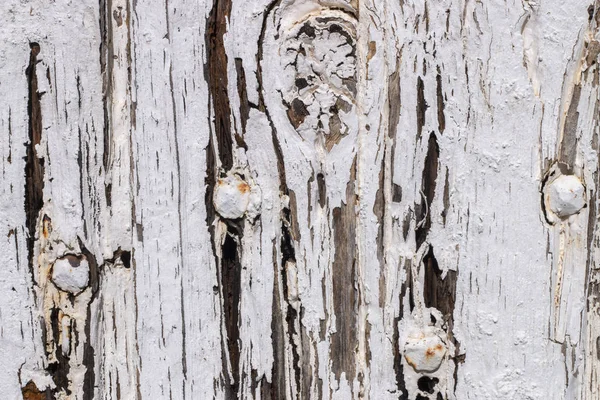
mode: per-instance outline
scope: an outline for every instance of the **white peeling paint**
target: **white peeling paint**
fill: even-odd
[[[38,390],[57,390],[60,399],[192,399],[215,398],[429,399],[596,399],[598,383],[599,290],[598,255],[598,28],[589,1],[531,1],[504,3],[453,0],[386,2],[367,0],[234,0],[223,18],[224,32],[208,32],[215,2],[186,0],[40,1],[7,0],[0,5],[1,23],[0,81],[0,292],[1,391],[3,398],[20,398],[30,381]],[[43,199],[33,235],[27,229],[23,201],[26,195],[25,158],[29,127],[27,68],[31,41],[42,48],[36,66],[43,130],[36,154],[44,160]],[[221,33],[225,60],[217,73],[228,112],[207,80],[208,51]],[[50,365],[59,361],[69,366],[68,387],[59,389]],[[219,144],[231,143],[231,168],[224,169]],[[422,378],[431,379],[432,393],[418,389]],[[76,269],[65,257],[83,259]],[[224,136],[219,128],[225,120],[231,126]],[[28,253],[28,237],[33,239],[33,255]]]

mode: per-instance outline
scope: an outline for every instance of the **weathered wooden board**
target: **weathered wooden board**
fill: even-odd
[[[598,3],[550,0],[536,2],[317,0],[4,0],[0,5],[0,155],[1,159],[0,234],[0,394],[7,399],[586,399],[600,399],[598,225],[598,55],[600,51]]]

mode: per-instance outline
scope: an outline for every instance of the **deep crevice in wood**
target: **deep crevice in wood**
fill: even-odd
[[[208,83],[214,121],[215,135],[219,158],[221,162],[221,168],[227,171],[233,167],[233,147],[230,122],[231,114],[228,91],[228,82],[226,70],[228,72],[227,57],[224,41],[224,36],[227,31],[227,23],[231,10],[231,0],[215,0],[207,21],[205,39],[206,43],[207,59],[204,70],[206,79]]]
[[[425,198],[425,204],[421,204],[416,207],[416,214],[418,226],[416,230],[416,243],[418,250],[425,241],[431,226],[431,205],[434,199],[438,174],[439,160],[439,148],[435,134],[432,131],[429,137],[427,154],[425,159],[422,177],[422,192]]]
[[[241,58],[235,58],[235,63],[237,79],[237,83],[238,93],[240,104],[240,114],[242,130],[242,136],[236,134],[235,138],[238,146],[243,148],[247,151],[247,146],[243,138],[246,132],[246,128],[247,122],[249,118],[250,106],[247,93],[247,88],[245,71],[243,66],[243,62]]]
[[[294,337],[301,335],[297,328],[300,325],[299,314],[292,304],[290,296],[290,289],[288,285],[287,263],[296,263],[295,255],[295,251],[292,238],[289,227],[291,226],[291,210],[287,208],[283,210],[281,246],[281,252],[282,256],[281,263],[281,280],[283,287],[284,298],[287,304],[285,318],[287,324],[288,334],[287,339],[291,346],[291,361],[293,366],[295,383],[297,388],[301,388],[301,382],[303,377],[300,365],[301,360],[299,350]]]
[[[425,124],[425,114],[428,107],[425,99],[424,88],[424,83],[421,77],[417,77],[417,99],[416,103],[417,125],[417,139],[421,138],[423,128]]]
[[[100,71],[102,75],[103,93],[102,97],[103,103],[103,116],[104,120],[103,143],[103,162],[104,170],[108,171],[110,167],[111,133],[110,128],[110,100],[112,97],[112,72],[114,68],[114,56],[112,40],[112,25],[110,21],[109,12],[111,0],[99,0],[99,20],[101,42],[100,43]],[[105,184],[105,193],[107,205],[111,207],[111,196],[112,188],[110,183]]]
[[[205,40],[207,55],[204,71],[209,90],[209,108],[212,112],[213,121],[207,152],[207,172],[205,181],[207,185],[205,203],[207,210],[207,220],[214,254],[218,254],[216,250],[216,240],[214,224],[216,213],[212,200],[214,189],[217,179],[217,156],[220,162],[220,170],[229,171],[233,166],[233,139],[230,120],[231,110],[229,101],[227,73],[228,69],[224,38],[227,31],[227,23],[231,10],[231,0],[214,0],[206,24]],[[238,245],[243,233],[243,221],[223,221],[228,227],[225,239],[221,247],[221,258],[216,260],[219,266],[219,292],[222,298],[224,322],[227,338],[224,342],[227,352],[223,349],[222,359],[225,395],[227,399],[237,399],[241,380],[239,368],[240,347],[239,340],[239,314],[241,286],[241,257]],[[226,359],[225,354],[229,354],[229,364]],[[229,375],[228,363],[232,373]]]
[[[442,84],[442,78],[439,65],[437,69],[436,84],[437,111],[438,125],[439,134],[443,134],[445,127],[445,116],[444,112],[445,106],[443,91]]]
[[[83,386],[83,400],[94,400],[95,378],[95,351],[91,341],[92,312],[91,306],[98,295],[100,287],[99,271],[95,256],[88,250],[79,238],[79,244],[81,249],[81,253],[85,256],[89,264],[90,271],[89,274],[89,285],[92,291],[92,295],[87,305],[86,310],[85,328],[84,328],[86,340],[84,346],[83,364],[86,368]]]
[[[64,355],[62,351],[55,346],[55,351],[56,362],[50,363],[47,368],[48,373],[50,374],[56,387],[53,391],[55,396],[63,390],[68,395],[72,394],[69,388],[69,379],[68,377],[70,368],[68,355]],[[55,344],[60,343],[61,324],[60,317],[60,310],[58,307],[54,307],[51,312],[50,318],[52,333],[52,339]]]
[[[455,365],[453,373],[454,375],[454,390],[456,390],[458,365],[464,361],[465,355],[460,353],[460,344],[454,336],[453,330],[454,326],[454,311],[456,300],[456,296],[458,272],[451,270],[447,270],[445,276],[439,266],[434,254],[433,246],[429,246],[428,252],[423,259],[424,270],[424,280],[423,295],[425,307],[434,308],[440,311],[443,317],[443,326],[447,334],[449,340],[454,344],[455,352],[452,356]]]
[[[239,312],[241,288],[241,266],[240,255],[236,239],[238,236],[236,232],[229,229],[222,247],[221,270],[221,277],[220,282],[222,287],[223,305],[223,315],[227,336],[227,346],[232,373],[226,393],[227,399],[234,399],[238,397],[238,391],[240,382],[239,359],[240,355],[239,316]]]
[[[36,231],[39,214],[43,206],[44,172],[45,171],[44,160],[37,151],[36,146],[40,145],[42,133],[42,120],[40,99],[42,94],[38,92],[38,80],[35,66],[39,63],[37,57],[40,52],[40,44],[33,42],[30,45],[30,55],[29,64],[26,71],[28,86],[28,131],[29,143],[27,144],[25,170],[25,209],[27,233],[28,263],[31,274],[35,282],[34,267],[34,247],[36,235]]]

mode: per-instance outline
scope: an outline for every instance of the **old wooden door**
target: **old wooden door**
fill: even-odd
[[[599,5],[588,0],[420,0],[3,0],[0,4],[0,398],[5,399],[459,399],[600,399],[599,231],[598,220]]]

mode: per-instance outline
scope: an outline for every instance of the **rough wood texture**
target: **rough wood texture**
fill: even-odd
[[[409,400],[476,399],[600,399],[600,289],[598,208],[600,2],[552,0],[537,2],[322,0],[7,0],[0,2],[0,192],[0,365],[0,397],[8,399],[405,399]]]

